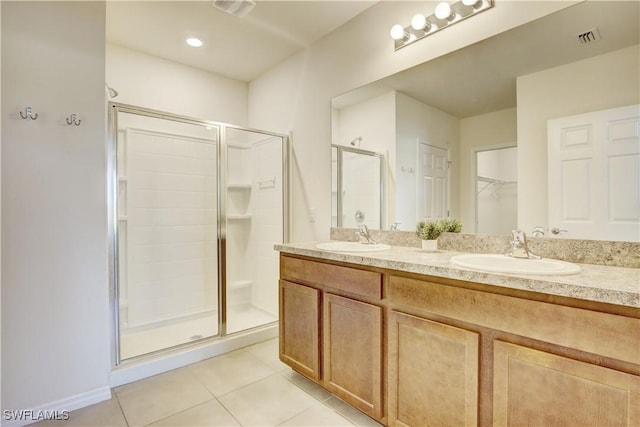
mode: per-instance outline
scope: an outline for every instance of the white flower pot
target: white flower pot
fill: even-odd
[[[437,251],[437,240],[422,240],[422,249],[425,251],[432,252]]]

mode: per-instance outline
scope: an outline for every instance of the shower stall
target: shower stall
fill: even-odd
[[[278,134],[185,117],[117,103],[109,103],[109,143],[111,263],[115,342],[115,364],[188,344],[227,336],[272,324],[278,320],[278,257],[272,245],[287,241],[287,169],[288,137]]]
[[[337,145],[331,145],[332,165],[332,227],[357,228],[361,223],[372,229],[384,229],[385,225],[385,155],[362,149]]]

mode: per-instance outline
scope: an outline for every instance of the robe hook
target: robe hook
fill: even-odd
[[[70,117],[65,118],[68,125],[72,125],[79,126],[81,122],[81,120],[76,117],[78,116],[74,113],[75,114],[71,114]]]
[[[27,119],[36,120],[38,116],[38,115],[36,112],[35,115],[32,111],[31,107],[26,107],[25,110],[24,115],[22,111],[21,110],[19,114],[22,119]]]

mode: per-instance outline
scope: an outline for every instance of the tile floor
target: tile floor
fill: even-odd
[[[37,427],[50,426],[110,426],[114,427],[129,426],[357,426],[381,426],[377,422],[348,405],[292,370],[278,360],[278,342],[276,338],[162,374],[112,389],[113,398],[107,401],[71,412],[69,420],[50,422],[45,421],[32,425]]]

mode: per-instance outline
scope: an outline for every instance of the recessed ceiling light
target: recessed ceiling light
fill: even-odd
[[[190,46],[195,47],[199,47],[203,46],[203,42],[200,39],[191,37],[193,38],[187,38],[186,43]]]

